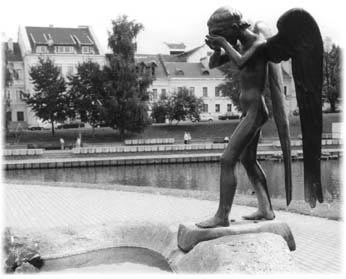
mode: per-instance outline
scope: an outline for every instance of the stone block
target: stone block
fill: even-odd
[[[267,232],[277,234],[282,236],[286,242],[290,250],[292,251],[296,249],[295,242],[293,236],[289,227],[286,223],[278,221],[240,221],[232,223],[229,227],[224,227],[210,228],[204,229],[200,228],[195,225],[180,225],[178,232],[178,247],[186,252],[190,251],[196,245],[201,242],[214,239],[225,236],[232,235],[246,234],[251,233],[260,233]]]
[[[283,238],[276,234],[266,233],[250,233],[238,235],[225,236],[212,240],[200,243],[189,252],[182,257],[175,263],[174,270],[178,273],[220,273],[253,274],[270,274],[296,272],[298,271],[294,261],[293,256],[290,252]]]

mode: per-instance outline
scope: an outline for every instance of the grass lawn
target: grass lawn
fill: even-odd
[[[215,121],[211,123],[200,123],[184,122],[177,125],[159,124],[155,124],[148,127],[141,133],[137,134],[128,134],[125,138],[174,138],[177,143],[183,142],[184,131],[190,132],[193,142],[206,141],[213,141],[213,139],[220,137],[230,136],[238,124],[240,120],[230,120],[226,121]],[[78,129],[55,130],[56,133],[54,137],[51,135],[51,131],[47,130],[43,131],[23,131],[20,140],[18,144],[59,144],[59,139],[64,138],[66,145],[74,143],[79,133]],[[109,128],[101,128],[95,129],[95,136],[91,129],[82,128],[81,130],[84,143],[94,144],[111,143],[122,143],[117,130]],[[331,133],[332,122],[342,122],[342,116],[339,112],[332,114],[323,114],[323,133]],[[264,125],[262,132],[263,139],[277,138],[277,131],[273,118]],[[300,127],[300,121],[299,116],[292,116],[290,120],[290,129],[292,138],[296,138],[301,134]],[[11,132],[4,137],[7,144],[13,144],[15,140],[15,133]]]

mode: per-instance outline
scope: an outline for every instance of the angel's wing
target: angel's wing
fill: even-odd
[[[269,62],[268,65],[268,80],[271,97],[273,113],[274,118],[277,128],[279,136],[282,152],[283,150],[283,158],[285,170],[285,180],[286,200],[288,206],[291,201],[292,197],[292,182],[291,159],[291,149],[289,127],[289,121],[287,111],[285,107],[285,100],[283,90],[283,81],[282,72],[280,64]],[[253,32],[260,34],[265,38],[271,37],[272,35],[271,31],[268,26],[261,22],[255,24]]]
[[[316,199],[323,203],[323,196],[322,192],[320,163],[321,151],[322,119],[322,87],[323,77],[322,73],[323,69],[323,43],[318,25],[309,13],[301,9],[293,9],[288,11],[280,17],[277,24],[278,32],[275,36],[269,38],[263,48],[264,53],[269,61],[278,62],[292,58],[292,69],[296,90],[296,96],[299,109],[303,141],[304,165],[304,184],[305,200],[310,203],[311,208],[316,206]]]

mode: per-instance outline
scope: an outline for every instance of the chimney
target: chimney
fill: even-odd
[[[49,28],[54,28],[54,26],[55,25],[51,24],[50,23]]]
[[[13,45],[13,41],[11,37],[8,41],[8,50],[13,53],[14,51]]]

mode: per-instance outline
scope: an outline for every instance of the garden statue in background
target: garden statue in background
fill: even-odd
[[[305,200],[310,203],[311,207],[315,207],[316,201],[323,202],[320,174],[320,166],[322,123],[322,105],[321,100],[322,78],[323,45],[319,29],[316,23],[309,13],[301,9],[291,9],[279,18],[277,25],[278,33],[272,37],[269,30],[264,23],[257,23],[251,30],[249,24],[243,20],[240,12],[231,8],[222,7],[215,11],[208,21],[209,33],[206,37],[206,43],[214,52],[209,61],[210,68],[217,67],[231,60],[240,69],[240,101],[244,116],[231,136],[230,141],[221,158],[220,197],[218,210],[213,217],[197,224],[200,228],[209,228],[229,225],[229,216],[237,184],[235,172],[235,167],[238,160],[242,163],[255,190],[258,202],[258,210],[254,213],[243,218],[253,220],[263,219],[270,220],[275,218],[269,195],[265,176],[256,158],[257,148],[261,128],[268,119],[268,111],[264,101],[263,91],[267,81],[270,89],[273,108],[273,115],[277,126],[282,149],[285,168],[285,184],[287,206],[290,202],[292,197],[291,164],[291,154],[288,117],[285,110],[281,68],[279,64],[274,64],[292,58],[292,68],[296,89],[297,102],[299,107],[303,141]]]

